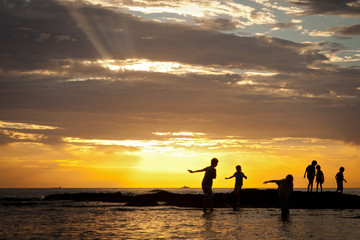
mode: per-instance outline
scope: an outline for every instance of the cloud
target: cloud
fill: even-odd
[[[291,6],[285,5],[284,7],[280,1],[264,0],[252,0],[255,2],[267,8],[271,9],[275,9],[279,11],[281,11],[287,14],[298,14],[302,12],[303,11],[299,8]]]
[[[322,31],[314,30],[308,33],[309,36],[318,37],[330,37],[334,35],[334,33],[332,32],[326,31]]]
[[[10,4],[1,1],[1,26],[3,34],[0,40],[0,63],[2,67],[0,85],[0,115],[3,122],[24,123],[57,127],[57,129],[17,129],[20,133],[43,134],[47,137],[35,140],[53,146],[64,143],[62,139],[99,139],[113,141],[136,140],[154,140],[153,132],[198,132],[223,136],[235,135],[250,138],[296,137],[338,139],[359,144],[360,140],[357,126],[359,119],[359,69],[344,69],[330,63],[328,53],[338,51],[340,46],[326,43],[298,43],[265,36],[255,37],[242,37],[185,24],[151,21],[121,12],[112,11],[101,6],[62,4],[55,2],[17,2]],[[1,133],[3,142],[15,141],[8,136],[21,136]],[[36,41],[42,33],[47,33],[42,42]],[[202,24],[215,24],[206,20]],[[222,29],[232,22],[225,22]],[[254,12],[253,17],[262,18]]]
[[[304,7],[307,9],[302,13],[309,15],[328,14],[332,15],[349,16],[347,17],[354,16],[360,16],[360,0],[344,0],[340,1],[336,0],[292,0],[290,1],[286,1],[290,4],[296,5],[300,7]]]
[[[58,62],[66,58],[97,60],[105,57],[115,59],[142,58],[160,61],[165,61],[214,66],[225,66],[234,68],[257,69],[273,69],[281,71],[297,71],[305,69],[315,61],[326,60],[324,56],[315,52],[302,54],[303,45],[283,40],[264,37],[242,37],[196,28],[183,24],[163,23],[146,21],[128,14],[116,13],[109,10],[93,7],[83,7],[73,9],[69,12],[76,12],[80,17],[73,18],[74,13],[69,13],[68,8],[74,8],[74,6],[65,8],[61,5],[54,4],[46,11],[54,11],[58,14],[51,15],[46,23],[35,20],[40,14],[29,18],[25,15],[21,21],[14,22],[9,20],[16,14],[6,5],[3,11],[4,18],[3,25],[7,37],[1,39],[2,53],[1,64],[5,70],[13,69],[26,70],[58,67]],[[70,36],[77,41],[60,41],[56,38],[51,37],[41,38],[43,42],[34,43],[38,37],[38,33],[23,39],[17,29],[25,27],[35,29],[40,32],[45,32],[52,36]],[[28,11],[38,13],[46,7],[38,8],[34,3]],[[49,22],[53,24],[57,28],[50,28]],[[21,44],[22,51],[16,51]],[[78,19],[88,19],[82,22]],[[277,58],[272,58],[276,52]]]
[[[47,68],[54,68],[59,67],[58,62],[69,58],[95,61],[99,59],[110,58],[115,59],[142,58],[157,61],[164,61],[213,66],[224,66],[232,68],[255,69],[271,69],[281,71],[302,71],[315,62],[325,60],[326,57],[316,52],[303,52],[303,45],[288,41],[266,37],[242,37],[193,27],[185,24],[163,23],[152,21],[147,21],[131,15],[112,11],[94,6],[76,6],[69,3],[65,6],[57,3],[45,5],[40,7],[35,3],[28,6],[27,13],[20,16],[21,2],[10,6],[3,3],[2,13],[3,19],[2,23],[4,36],[0,41],[2,53],[1,64],[7,72],[11,69],[26,71]],[[35,29],[36,33],[25,38],[22,36],[24,28]],[[66,39],[76,39],[76,41],[59,41],[59,38],[53,36],[70,36]],[[48,21],[40,21],[43,17],[42,11],[48,16]],[[263,19],[259,13],[252,12],[253,17]],[[223,26],[220,21],[220,28],[229,27],[227,20]],[[56,13],[52,15],[46,13],[52,11]],[[215,24],[213,22],[203,23],[206,24]],[[277,58],[272,58],[276,52]],[[19,21],[10,21],[15,18]],[[21,51],[16,50],[21,46]],[[19,11],[13,11],[18,7]],[[43,36],[39,39],[39,34]]]
[[[238,22],[231,19],[222,18],[218,18],[212,19],[214,18],[206,19],[198,18],[193,21],[202,27],[207,28],[205,29],[218,30],[227,31],[236,29],[241,27],[241,26]]]
[[[360,35],[360,24],[356,24],[356,25],[347,26],[343,25],[341,26],[328,28],[329,31],[334,31],[336,35],[353,36]]]
[[[100,2],[96,0],[88,0],[88,2],[94,5],[101,5],[105,7],[116,9],[137,14],[137,13],[159,15],[159,20],[175,22],[188,20],[188,21],[202,25],[203,21],[202,19],[230,19],[238,26],[261,24],[270,24],[275,22],[274,16],[266,9],[256,9],[252,7],[233,1],[203,0],[194,1],[190,0],[174,1],[159,0],[149,1],[130,1],[126,0],[120,1],[109,0]],[[173,14],[172,18],[161,17],[164,14]]]
[[[353,128],[360,116],[357,110],[359,99],[358,71],[320,71],[316,72],[288,74],[259,75],[253,74],[215,76],[195,74],[177,75],[165,73],[139,72],[117,72],[112,80],[62,81],[46,81],[47,77],[32,76],[39,81],[32,81],[28,78],[21,81],[3,86],[10,92],[1,96],[1,102],[8,102],[0,110],[0,115],[25,121],[31,116],[33,122],[42,122],[48,126],[58,126],[62,129],[48,130],[46,135],[56,139],[67,137],[116,140],[123,139],[153,139],[153,132],[180,132],[189,131],[193,132],[214,133],[222,135],[237,135],[249,138],[290,136],[295,137],[314,137],[334,139],[343,139],[350,142],[360,142],[358,130]],[[244,82],[251,82],[251,84],[241,84]]]
[[[273,27],[280,28],[291,28],[295,26],[295,23],[277,23],[273,25],[275,26]]]

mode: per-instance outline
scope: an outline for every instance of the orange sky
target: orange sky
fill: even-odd
[[[359,155],[359,147],[329,140],[311,139],[293,139],[289,138],[279,139],[249,140],[241,140],[231,137],[224,139],[212,139],[204,133],[178,132],[180,133],[155,133],[159,138],[155,140],[145,140],[105,141],[93,139],[64,139],[62,144],[52,145],[36,142],[15,142],[0,146],[2,164],[0,170],[0,177],[1,187],[135,187],[166,188],[187,186],[194,187],[199,187],[204,173],[188,174],[187,169],[197,170],[208,166],[212,157],[217,157],[220,161],[217,168],[218,176],[214,183],[215,188],[233,187],[234,181],[223,179],[232,175],[235,171],[235,166],[240,164],[248,178],[244,183],[244,188],[263,187],[262,182],[266,180],[282,178],[288,174],[293,174],[296,187],[306,187],[307,180],[303,178],[305,168],[314,158],[320,164],[325,175],[325,187],[331,188],[336,186],[334,177],[340,166],[346,166],[345,177],[349,181],[345,186],[351,188],[359,186],[358,167],[359,169],[359,158],[353,158]]]

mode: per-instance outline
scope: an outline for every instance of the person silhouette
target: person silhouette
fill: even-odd
[[[215,169],[219,162],[217,158],[213,158],[211,161],[211,166],[207,167],[203,169],[197,170],[196,171],[188,170],[188,172],[193,173],[201,172],[205,172],[202,182],[202,187],[204,194],[203,209],[205,213],[209,207],[211,212],[213,211],[213,195],[214,197],[212,190],[213,179],[216,179],[216,169]]]
[[[321,167],[322,166],[318,165],[316,167],[317,172],[316,170],[316,184],[317,182],[316,190],[318,193],[318,188],[320,184],[321,193],[323,189],[322,186],[323,182],[324,184],[324,175],[321,169]]]
[[[273,180],[265,181],[264,184],[266,184],[272,182],[276,183],[278,186],[278,199],[281,210],[281,214],[283,218],[287,218],[288,217],[290,213],[289,208],[289,197],[293,190],[293,177],[290,173],[289,175],[287,175],[285,179],[277,180]]]
[[[237,210],[237,206],[239,205],[240,201],[240,193],[243,183],[243,178],[247,179],[247,176],[242,172],[240,164],[236,166],[236,171],[233,175],[229,177],[225,177],[225,179],[230,179],[234,177],[235,177],[235,182],[234,193],[236,197],[236,200],[234,206],[234,210]]]
[[[345,171],[344,167],[340,167],[338,172],[335,177],[336,178],[337,186],[337,192],[343,193],[343,182],[347,183],[347,182],[344,178],[343,172]]]
[[[312,193],[313,185],[313,183],[315,175],[315,166],[317,165],[317,161],[315,160],[313,160],[311,164],[312,165],[309,165],[306,169],[304,175],[304,179],[307,175],[308,182],[309,181],[307,189],[307,192],[309,192],[309,188]]]

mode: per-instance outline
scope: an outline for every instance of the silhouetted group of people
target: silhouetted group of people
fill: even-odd
[[[205,172],[202,182],[202,187],[204,194],[203,209],[205,213],[209,207],[211,213],[213,210],[213,196],[212,187],[213,181],[216,177],[216,169],[215,169],[219,162],[217,158],[212,158],[210,166],[203,169],[193,171],[188,169],[189,173]],[[290,173],[285,179],[264,181],[264,184],[271,183],[276,183],[278,186],[278,198],[282,216],[285,217],[289,215],[289,199],[290,195],[293,190],[293,177]],[[312,191],[314,179],[316,179],[317,186],[316,184],[317,192],[320,185],[320,190],[322,193],[322,185],[325,179],[320,165],[318,165],[316,160],[313,160],[311,164],[307,167],[304,174],[304,179],[306,176],[309,182],[307,189],[307,192]],[[229,177],[225,177],[225,179],[230,179],[235,177],[235,182],[234,193],[236,197],[234,208],[235,211],[240,201],[240,193],[243,183],[243,179],[248,177],[243,173],[240,165],[236,165],[236,171],[233,175]],[[343,181],[347,182],[344,178],[343,172],[345,171],[344,167],[340,167],[339,171],[335,177],[337,184],[337,192],[343,192]]]
[[[216,177],[216,169],[215,169],[218,164],[218,159],[214,158],[211,160],[211,164],[210,166],[203,169],[197,170],[196,171],[188,170],[191,173],[201,172],[205,172],[202,182],[202,187],[204,194],[203,209],[205,213],[209,207],[211,212],[213,211],[213,196],[212,187],[213,181]],[[243,173],[240,165],[236,165],[236,171],[233,175],[229,177],[225,177],[225,179],[230,179],[235,177],[235,182],[234,193],[236,198],[234,206],[234,210],[236,210],[240,202],[240,193],[243,183],[243,178],[247,179],[247,176]]]
[[[320,185],[320,190],[322,193],[322,184],[324,183],[325,179],[320,165],[318,165],[316,160],[313,160],[311,164],[307,167],[304,174],[304,179],[306,176],[309,182],[307,188],[307,192],[312,192],[314,179],[316,180],[316,187],[317,193]],[[345,167],[340,167],[339,171],[336,175],[335,177],[337,184],[337,192],[343,193],[343,182],[347,182],[344,178],[343,172],[345,171]]]

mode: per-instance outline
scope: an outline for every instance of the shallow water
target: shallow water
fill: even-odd
[[[21,206],[0,206],[0,239],[143,239],[310,239],[359,239],[360,233],[360,210],[313,210],[293,209],[290,216],[287,220],[281,219],[279,209],[242,209],[236,212],[229,209],[217,209],[212,213],[204,214],[200,209],[170,207],[166,206],[152,207],[140,207],[132,208],[115,204],[89,203],[76,203],[64,201]]]
[[[360,239],[360,209],[332,210],[323,209],[319,210],[291,209],[290,217],[286,220],[281,218],[279,209],[265,208],[249,208],[234,212],[230,209],[217,209],[212,213],[204,214],[201,210],[193,208],[184,208],[164,206],[150,207],[126,207],[121,204],[113,203],[88,202],[23,200],[25,201],[8,202],[4,201],[0,205],[0,239],[352,239]],[[41,195],[45,193],[37,189],[36,194]],[[46,192],[54,190],[42,190]]]

